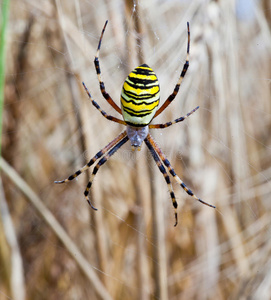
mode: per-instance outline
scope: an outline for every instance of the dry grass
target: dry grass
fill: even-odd
[[[54,1],[28,1],[11,1],[9,26],[4,116],[3,157],[20,175],[19,180],[5,162],[1,163],[4,194],[9,207],[2,211],[0,230],[0,299],[25,299],[46,299],[269,299],[271,292],[271,245],[270,241],[271,209],[271,145],[270,135],[271,123],[271,69],[270,2],[266,0],[258,1],[251,16],[245,11],[236,9],[237,1],[110,1]],[[191,48],[190,67],[178,97],[156,121],[163,122],[179,117],[200,104],[200,110],[183,123],[164,130],[153,130],[153,134],[180,176],[202,199],[217,206],[216,211],[193,201],[179,186],[173,185],[179,205],[179,225],[174,229],[174,216],[171,201],[163,178],[144,147],[140,153],[131,153],[128,142],[100,171],[94,183],[91,196],[98,212],[91,211],[84,200],[83,193],[89,174],[81,175],[77,181],[62,185],[54,185],[54,180],[62,179],[78,169],[102,147],[111,140],[122,130],[122,126],[105,120],[90,103],[81,85],[82,79],[101,106],[110,114],[117,115],[101,96],[93,62],[100,33],[106,18],[109,22],[104,38],[101,53],[102,75],[109,93],[118,103],[122,84],[128,73],[144,59],[156,72],[161,84],[162,102],[172,91],[185,59],[187,37],[185,21],[190,21],[191,33]],[[16,235],[15,243],[11,244],[10,231],[5,230],[7,213],[11,216]],[[14,269],[14,252],[22,261],[23,272]]]

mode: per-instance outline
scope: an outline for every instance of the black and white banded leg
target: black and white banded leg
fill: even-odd
[[[186,115],[176,119],[173,121],[168,122],[163,124],[153,124],[149,125],[149,128],[152,129],[159,128],[157,129],[161,128],[160,129],[166,128],[172,125],[183,121],[193,113],[200,108],[199,107],[198,105],[197,107],[188,113]]]
[[[105,29],[107,25],[108,21],[107,19],[103,28],[100,38],[97,49],[97,52],[94,61],[95,68],[97,75],[100,87],[100,90],[103,96],[106,100],[118,113],[122,114],[120,109],[108,93],[106,92],[104,83],[101,78],[101,71],[99,61],[99,53],[101,46],[102,40],[105,30]]]
[[[57,184],[65,183],[71,181],[77,177],[93,165],[97,159],[101,158],[107,151],[113,147],[126,136],[127,136],[126,130],[119,135],[112,141],[101,150],[98,152],[96,154],[93,158],[91,158],[89,162],[84,166],[66,179],[59,181],[55,181],[56,185]]]
[[[178,184],[185,190],[187,194],[191,196],[196,200],[210,207],[215,208],[217,208],[215,206],[208,203],[202,200],[195,195],[192,190],[187,187],[185,183],[181,180],[175,172],[170,163],[162,151],[158,146],[150,134],[148,134],[147,138],[150,143],[157,153],[160,158],[163,162],[165,166],[166,166],[170,173]]]
[[[95,108],[99,110],[102,115],[107,119],[111,121],[113,121],[120,124],[126,125],[126,122],[124,121],[107,114],[104,110],[102,110],[96,101],[94,101],[88,89],[84,83],[83,81],[82,83],[83,85],[85,90],[88,95],[88,96]]]
[[[110,157],[119,149],[129,140],[128,136],[126,135],[112,148],[111,149],[105,156],[101,158],[95,166],[92,173],[89,181],[85,190],[84,195],[89,205],[95,210],[97,210],[91,203],[89,199],[89,191],[92,185],[94,179],[100,167],[109,160]]]
[[[155,150],[148,139],[148,136],[144,141],[150,151],[153,158],[160,171],[163,175],[168,187],[169,192],[171,197],[173,206],[175,211],[175,222],[174,226],[177,226],[178,222],[177,207],[178,205],[176,199],[169,176],[165,168]]]

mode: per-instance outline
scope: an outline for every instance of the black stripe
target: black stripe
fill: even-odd
[[[155,75],[154,71],[149,70],[145,69],[141,69],[137,68],[135,69],[131,72],[135,74],[146,75],[152,75],[156,76],[156,73]]]
[[[139,100],[144,99],[150,99],[156,96],[160,91],[156,92],[158,93],[153,94],[147,93],[149,94],[142,95],[138,95],[126,90],[123,87],[123,90],[124,94],[130,98],[130,97],[136,100],[139,99]],[[155,100],[157,101],[160,99]]]
[[[158,80],[157,79],[153,80],[149,79],[144,79],[133,77],[127,76],[129,77],[127,78],[135,84],[139,84],[137,83],[145,85],[158,82]],[[127,82],[127,79],[126,81],[129,85],[131,83]]]
[[[99,151],[87,164],[88,168],[89,167],[99,158],[104,154],[102,151]]]
[[[149,105],[154,104],[152,103],[158,102],[156,106],[154,107],[158,106],[159,102],[159,99],[155,100],[151,102],[140,101],[140,102],[137,100],[141,100],[141,98],[136,99],[137,101],[134,101],[131,99],[128,100],[122,97],[122,100],[123,98],[124,102],[129,103],[133,103],[135,105],[140,105],[144,104],[148,106]]]
[[[136,123],[128,122],[126,120],[126,124],[127,124],[134,127],[140,127],[138,128],[144,127],[149,124],[149,122],[145,124],[145,123],[140,124]]]
[[[170,162],[169,163],[168,159],[164,159],[166,160],[163,160],[163,162],[167,167],[171,167]]]
[[[81,174],[82,173],[80,170],[78,171],[74,174],[68,177],[68,180],[71,181],[72,180]]]
[[[173,205],[176,210],[178,206],[178,203],[176,201],[174,192],[170,192],[171,198],[175,200],[174,202],[173,200]]]
[[[149,66],[148,65],[144,63],[145,64],[140,65],[140,67],[144,67],[149,68]]]
[[[186,62],[181,73],[181,76],[179,77],[184,77],[186,72],[187,71],[189,66],[189,62],[187,60]]]
[[[147,138],[144,140],[151,153],[151,154],[153,157],[155,161],[155,162],[159,162],[161,163],[159,158],[157,154],[153,148],[151,144]]]
[[[93,175],[95,175],[98,171],[99,167],[96,165],[93,170]]]
[[[88,182],[86,189],[84,192],[84,195],[87,196],[88,196],[89,192],[90,187],[91,189],[92,182]]]
[[[145,111],[147,112],[145,113],[136,114],[128,110],[124,107],[123,106],[123,110],[131,116],[139,117],[143,117],[152,113],[152,110],[148,111],[149,112]]]
[[[124,105],[122,105],[123,109],[125,109],[127,112],[130,111],[133,113],[134,111],[135,115],[137,113],[139,113],[139,116],[141,113],[145,113],[149,114],[153,112],[153,109],[144,109],[143,111],[143,109],[139,111],[133,109]]]
[[[105,158],[104,156],[98,163],[99,166],[103,165],[107,160],[106,156]]]
[[[126,136],[119,142],[118,143],[118,144],[113,147],[108,153],[108,157],[109,156],[108,158],[113,155],[117,150],[129,140],[128,136]]]
[[[99,65],[99,61],[97,57],[95,57],[94,62],[97,74],[101,74],[100,66]]]
[[[159,160],[160,164],[158,164],[158,167],[166,179],[166,175],[168,177],[166,173],[165,167],[162,165],[160,161]]]
[[[146,90],[150,89],[154,87],[158,87],[159,89],[157,90],[160,90],[159,84],[157,84],[146,87],[141,88],[141,87],[136,84],[135,85],[127,81],[125,81],[127,84],[133,88],[138,89]]]

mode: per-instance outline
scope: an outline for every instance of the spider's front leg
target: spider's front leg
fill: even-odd
[[[104,110],[102,110],[96,101],[94,101],[89,91],[84,82],[82,82],[83,85],[86,92],[94,107],[99,110],[102,115],[107,119],[123,125],[126,125],[126,122],[115,117],[107,114]]]
[[[111,97],[107,92],[105,88],[104,82],[102,81],[101,74],[101,70],[99,60],[99,54],[102,42],[102,40],[108,21],[107,19],[103,28],[100,38],[97,49],[97,52],[94,61],[95,68],[97,75],[100,87],[100,90],[103,96],[110,105],[120,114],[121,114],[121,110],[114,101]]]
[[[166,109],[169,104],[173,101],[178,93],[183,80],[189,67],[189,60],[190,42],[190,33],[189,22],[187,22],[187,31],[188,37],[187,48],[187,52],[186,61],[184,65],[178,81],[176,85],[172,94],[170,94],[170,95],[163,104],[156,112],[154,116],[154,118],[156,117]]]

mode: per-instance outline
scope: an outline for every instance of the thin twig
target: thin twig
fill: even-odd
[[[21,300],[25,299],[25,284],[23,266],[23,262],[18,243],[12,219],[10,215],[9,209],[7,204],[2,182],[2,180],[0,177],[0,219],[2,222],[6,241],[8,245],[9,251],[9,260],[6,264],[10,264],[10,279],[9,277],[12,298],[15,300]]]

